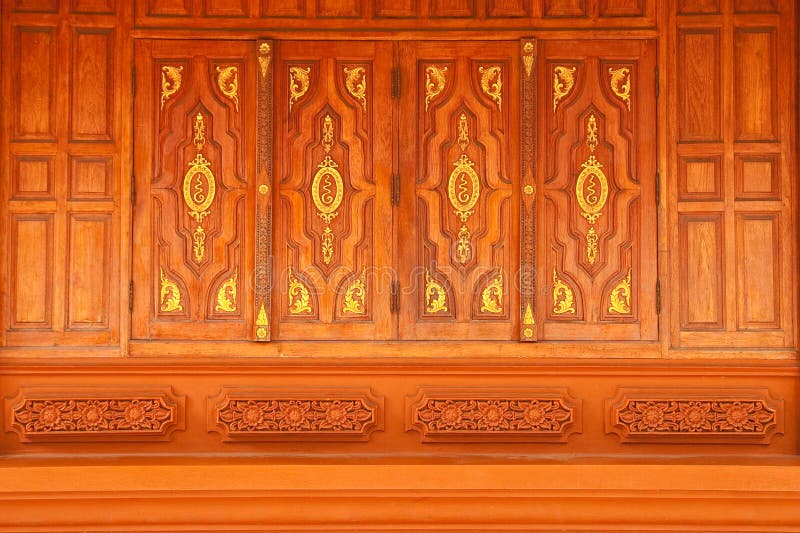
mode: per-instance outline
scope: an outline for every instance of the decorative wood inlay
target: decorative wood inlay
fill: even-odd
[[[306,285],[295,276],[292,268],[290,266],[287,273],[288,279],[288,296],[289,314],[294,315],[310,314],[313,312],[310,303],[310,293]]]
[[[334,235],[330,225],[332,220],[338,216],[338,209],[341,204],[344,193],[344,183],[336,162],[330,155],[334,142],[334,123],[329,113],[324,119],[321,134],[321,143],[326,154],[322,162],[318,163],[318,169],[312,181],[311,195],[315,206],[318,210],[317,215],[326,223],[321,238],[321,247],[324,264],[330,264],[333,259],[334,251]]]
[[[353,68],[344,67],[343,70],[346,77],[345,82],[345,86],[349,94],[354,98],[361,103],[363,110],[367,111],[367,97],[366,99],[367,83],[366,70],[363,66],[351,67]]]
[[[216,67],[217,77],[217,84],[222,93],[234,103],[236,112],[239,112],[238,86],[238,68],[235,66],[229,66],[227,67]]]
[[[553,91],[553,111],[556,112],[559,102],[571,92],[574,86],[576,67],[554,66]]]
[[[428,66],[425,70],[425,88],[426,92],[425,103],[425,110],[428,111],[430,102],[443,91],[446,85],[446,75],[448,71],[448,67]]]
[[[298,391],[275,389],[252,389],[224,388],[217,397],[210,397],[208,401],[208,430],[220,433],[225,441],[368,441],[372,432],[383,430],[383,398],[374,396],[369,390],[353,389],[317,389]]]
[[[501,66],[494,65],[496,66],[483,67],[479,67],[479,72],[481,75],[480,82],[481,88],[486,95],[497,104],[498,110],[502,110],[502,90],[503,86],[502,79],[502,70]]]
[[[615,95],[621,99],[626,104],[629,111],[631,110],[631,80],[630,69],[626,67],[622,67],[614,70],[613,67],[609,67],[608,71],[611,77],[610,80],[610,86]]]
[[[774,435],[783,433],[784,401],[772,399],[767,389],[706,389],[680,390],[650,389],[629,389],[621,388],[615,398],[606,401],[606,432],[618,434],[623,442],[703,443],[737,443],[768,444]]]
[[[226,280],[220,287],[217,294],[217,303],[214,309],[219,312],[235,312],[237,309],[237,291],[238,271],[233,276]]]
[[[521,183],[523,194],[520,198],[520,291],[521,307],[525,308],[521,318],[520,341],[536,341],[535,315],[536,301],[535,267],[536,261],[535,235],[536,205],[535,195],[536,163],[536,115],[537,75],[533,67],[536,63],[537,51],[537,43],[533,38],[521,39],[522,60],[526,75],[521,78],[522,90],[521,115],[520,119],[521,129],[520,155],[522,172]]]
[[[189,168],[184,177],[182,189],[184,201],[189,209],[189,213],[198,224],[193,233],[193,249],[195,261],[200,265],[205,257],[206,232],[202,224],[205,217],[211,213],[210,209],[216,194],[216,180],[210,168],[211,163],[202,154],[206,141],[206,128],[203,113],[198,113],[195,118],[194,125],[194,142],[197,154],[195,158],[188,163]]]
[[[366,269],[362,269],[361,275],[349,284],[345,292],[342,310],[342,314],[348,314],[362,315],[366,313],[367,290],[366,285]]]
[[[481,296],[481,304],[480,311],[495,314],[499,314],[503,312],[503,300],[504,296],[503,281],[503,270],[501,266],[496,277],[491,280],[483,290]]]
[[[612,290],[610,294],[610,305],[608,309],[609,313],[630,314],[631,310],[631,269],[628,269],[627,276],[620,281]]]
[[[538,442],[566,442],[570,434],[581,431],[580,411],[582,401],[571,398],[565,389],[426,389],[418,390],[417,395],[406,399],[406,431],[418,431],[421,435],[421,442],[507,442],[511,441]]]
[[[457,254],[462,266],[472,257],[471,232],[465,223],[474,212],[473,210],[479,198],[481,188],[480,179],[474,168],[475,164],[466,154],[462,153],[459,159],[452,164],[455,168],[451,171],[448,181],[448,197],[456,215],[460,218],[462,225],[458,234]],[[470,142],[468,124],[466,115],[462,113],[459,118],[457,142],[464,153]]]
[[[266,78],[268,74],[272,56],[271,53],[271,44],[268,42],[261,42],[258,49],[259,53],[258,60],[262,78]]]
[[[177,284],[166,276],[163,271],[163,268],[160,268],[160,310],[164,312],[183,311],[182,299],[180,290]]]
[[[289,108],[290,112],[295,103],[306,94],[310,85],[310,77],[311,67],[301,67],[295,66],[289,68]]]
[[[575,314],[576,310],[574,304],[574,294],[571,288],[563,281],[559,277],[555,267],[553,270],[553,314]]]
[[[431,275],[429,269],[426,269],[425,277],[425,312],[431,314],[442,312],[448,312],[447,301],[447,293],[440,283],[437,282]]]
[[[163,110],[166,101],[176,93],[177,93],[181,86],[182,82],[182,76],[183,66],[163,66],[162,69],[161,96],[161,109]]]
[[[17,433],[21,442],[169,441],[173,431],[184,429],[184,397],[175,395],[171,389],[127,389],[91,390],[68,388],[22,388],[16,397],[5,399],[6,431]]]
[[[595,223],[602,214],[602,210],[608,200],[609,190],[608,180],[602,169],[603,165],[596,159],[594,152],[598,143],[597,133],[598,129],[596,117],[593,113],[588,119],[586,130],[586,144],[591,154],[587,160],[581,164],[582,169],[577,180],[575,188],[578,203],[582,211],[582,215],[588,222],[590,226],[586,235],[586,250],[587,258],[590,264],[595,264],[599,251],[597,243],[599,239],[595,229]]]

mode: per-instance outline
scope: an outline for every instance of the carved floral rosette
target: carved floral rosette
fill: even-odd
[[[421,442],[520,442],[561,443],[566,442],[571,433],[581,433],[581,401],[571,397],[565,389],[558,388],[536,389],[496,389],[474,388],[442,389],[420,388],[417,395],[406,397],[406,431],[419,431]]]
[[[17,433],[21,442],[94,442],[169,441],[173,431],[185,429],[184,418],[184,397],[175,395],[171,388],[157,389],[116,389],[106,390],[66,388],[22,388],[15,398],[5,398],[6,431]]]
[[[208,397],[208,430],[220,433],[224,442],[247,441],[269,442],[274,441],[368,441],[373,431],[383,431],[383,398],[374,396],[370,390],[354,389],[314,389],[306,390],[225,388],[215,397]]]
[[[775,434],[783,434],[784,420],[784,401],[772,399],[767,389],[631,389],[621,388],[614,399],[606,400],[606,433],[616,433],[623,443],[667,443],[768,444]]]

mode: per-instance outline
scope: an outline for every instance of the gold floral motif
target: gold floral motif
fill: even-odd
[[[531,184],[526,184],[523,188],[523,193],[530,196],[534,194],[535,192],[535,187]]]
[[[502,80],[502,68],[496,65],[495,66],[485,67],[479,67],[479,73],[481,74],[480,85],[484,93],[492,99],[497,105],[499,110],[502,110],[502,89],[503,85]]]
[[[334,139],[333,119],[328,113],[323,120],[322,135],[322,143],[323,149],[326,154],[330,153],[333,145]]]
[[[430,271],[426,268],[426,274],[425,297],[426,303],[425,312],[431,314],[442,312],[448,312],[448,309],[446,301],[446,292],[442,286],[430,275]]]
[[[216,72],[218,73],[217,82],[219,88],[223,94],[234,102],[237,113],[239,109],[238,88],[238,70],[236,66],[229,66],[227,67],[216,67]]]
[[[345,85],[348,91],[354,98],[360,102],[364,111],[367,111],[367,101],[366,96],[367,84],[366,69],[361,66],[351,68],[345,67],[343,69],[346,76]]]
[[[457,253],[460,263],[465,265],[470,258],[472,253],[470,244],[471,234],[467,226],[462,224],[458,234],[457,247]]]
[[[553,270],[553,314],[575,314],[576,310],[574,304],[574,295],[572,289],[558,277],[556,269],[555,267]]]
[[[305,95],[309,88],[310,84],[310,76],[311,67],[301,67],[295,66],[289,68],[289,110],[291,111],[293,106],[301,97]]]
[[[458,133],[458,143],[461,150],[463,153],[465,151],[470,142],[469,133],[469,128],[467,119],[466,115],[462,113],[459,118]]]
[[[355,279],[348,287],[345,292],[342,313],[361,314],[365,314],[366,304],[366,273],[364,268],[360,277]]]
[[[268,73],[271,60],[271,48],[270,44],[266,43],[261,43],[259,46],[259,55],[258,60],[261,72],[262,77],[265,79]]]
[[[204,257],[205,251],[205,245],[206,235],[204,229],[200,224],[195,229],[193,233],[193,251],[195,259],[197,263],[201,263]]]
[[[162,268],[160,268],[160,310],[164,312],[183,311],[183,306],[181,302],[181,293],[177,284],[173,281],[167,278],[164,273]]]
[[[440,67],[436,66],[428,66],[425,70],[426,79],[425,86],[426,91],[425,106],[426,113],[428,111],[430,102],[443,91],[446,85],[446,75],[448,70],[447,66]]]
[[[627,276],[618,283],[612,290],[610,294],[610,305],[608,311],[613,313],[622,314],[630,314],[631,310],[630,304],[631,294],[631,269],[628,269]]]
[[[170,97],[177,93],[181,86],[182,82],[182,76],[183,66],[163,66],[161,76],[162,76],[161,89],[161,109],[163,110],[166,102]]]
[[[618,97],[626,104],[629,111],[631,110],[631,84],[630,69],[626,67],[622,67],[618,69],[614,69],[609,67],[608,71],[611,76],[610,85],[613,92]]]
[[[587,124],[587,131],[586,144],[592,154],[594,152],[598,144],[598,140],[597,133],[598,129],[595,115],[593,113],[589,118]]]
[[[557,111],[558,103],[569,94],[574,87],[576,67],[556,66],[554,68],[553,91],[553,111]]]
[[[599,252],[598,247],[598,237],[594,225],[599,217],[603,215],[602,210],[608,200],[609,187],[607,178],[602,170],[602,164],[591,154],[587,161],[582,164],[582,170],[577,180],[575,189],[577,200],[582,211],[582,216],[591,224],[586,236],[587,244],[586,248],[587,258],[590,264],[595,264]],[[598,144],[596,118],[593,114],[588,118],[586,144],[592,153]]]
[[[535,57],[535,41],[529,41],[524,43],[523,48],[523,52],[522,57],[526,75],[528,77],[530,77]]]
[[[482,292],[481,297],[482,304],[479,311],[488,313],[499,314],[503,312],[503,307],[502,305],[504,293],[503,288],[503,270],[501,266],[499,270],[498,274],[487,286]]]
[[[528,339],[532,338],[534,333],[533,327],[536,323],[535,320],[530,303],[527,303],[525,309],[523,316],[523,336]]]
[[[237,301],[237,288],[238,272],[237,272],[222,284],[219,289],[217,295],[217,304],[214,309],[219,312],[235,312],[237,309],[236,299]]]
[[[317,214],[326,225],[321,237],[323,260],[326,264],[331,264],[334,252],[334,235],[329,223],[338,215],[338,209],[342,201],[344,192],[344,186],[342,177],[338,170],[338,164],[328,155],[334,144],[334,124],[330,115],[326,115],[323,121],[321,136],[321,142],[326,155],[322,162],[318,164],[319,168],[312,181],[312,199],[318,210]]]
[[[201,263],[204,259],[206,234],[201,222],[209,215],[216,191],[216,185],[215,178],[210,168],[210,162],[201,154],[206,142],[205,131],[205,122],[202,114],[198,113],[195,118],[194,129],[194,142],[197,152],[196,157],[188,163],[189,167],[184,177],[183,184],[183,198],[189,210],[189,214],[198,223],[193,233],[193,249],[196,262]]]
[[[289,313],[292,315],[311,314],[313,312],[310,303],[310,293],[307,287],[294,275],[292,267],[288,267],[288,297]]]
[[[455,214],[464,222],[473,214],[472,210],[479,199],[480,191],[480,181],[478,176],[473,167],[475,164],[466,154],[462,154],[458,161],[453,163],[454,168],[450,175],[448,182],[448,197],[452,205],[455,210]]]
[[[594,264],[596,261],[599,252],[598,243],[599,238],[596,232],[594,227],[590,227],[586,235],[586,250],[587,258],[590,264]]]
[[[260,340],[266,339],[269,325],[269,321],[268,316],[266,312],[264,303],[262,303],[259,310],[258,315],[256,319],[256,337]]]

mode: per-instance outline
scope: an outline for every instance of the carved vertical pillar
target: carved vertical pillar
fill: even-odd
[[[536,187],[535,183],[536,141],[536,68],[537,46],[534,38],[525,38],[520,41],[520,47],[523,70],[521,78],[522,99],[521,112],[521,165],[520,240],[520,341],[536,341],[535,298],[536,294],[535,271],[535,251]]]
[[[258,61],[257,120],[257,177],[256,188],[255,241],[256,245],[255,260],[254,334],[253,339],[257,341],[269,341],[271,337],[269,316],[271,312],[272,222],[272,192],[273,162],[272,158],[273,146],[273,44],[271,40],[260,40],[257,44]]]

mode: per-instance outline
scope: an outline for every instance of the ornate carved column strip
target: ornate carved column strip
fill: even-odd
[[[272,158],[273,146],[273,45],[272,40],[260,40],[257,44],[258,63],[257,106],[257,168],[255,230],[256,250],[255,254],[254,341],[269,341],[271,337],[269,320],[271,305],[272,253],[272,188],[273,162]]]
[[[536,208],[535,200],[536,190],[535,182],[536,166],[536,70],[537,42],[532,38],[521,39],[520,46],[523,70],[521,76],[522,93],[521,120],[521,168],[520,243],[520,341],[536,341],[536,327],[535,312],[536,308],[535,259],[535,230]]]

